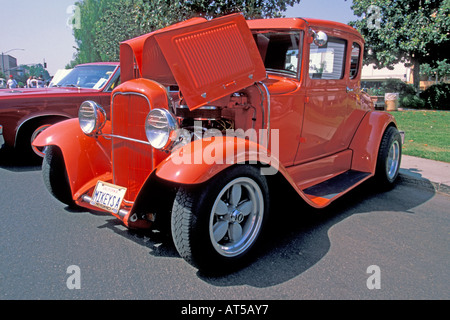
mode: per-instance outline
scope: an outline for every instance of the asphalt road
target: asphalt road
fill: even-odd
[[[141,232],[129,231],[111,216],[103,213],[71,210],[51,197],[43,185],[40,167],[14,164],[0,160],[0,204],[1,212],[0,235],[0,300],[31,299],[134,299],[187,300],[193,299],[224,300],[254,300],[391,299],[449,299],[450,267],[449,253],[450,197],[400,181],[391,192],[375,192],[370,184],[365,184],[325,210],[317,211],[305,207],[286,192],[283,201],[274,204],[271,212],[273,220],[265,234],[265,245],[257,260],[243,270],[224,276],[211,277],[198,272],[179,257],[170,239],[160,233],[149,231]]]

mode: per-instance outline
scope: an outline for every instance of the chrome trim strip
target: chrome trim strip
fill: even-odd
[[[260,81],[258,84],[261,84],[264,89],[266,93],[267,99],[267,123],[266,121],[267,127],[267,145],[264,147],[268,148],[269,147],[270,131],[271,108],[270,101],[270,94],[266,84]],[[264,109],[263,111],[263,118],[264,116]],[[262,91],[261,94],[262,95],[263,95]]]
[[[131,138],[118,135],[110,134],[102,134],[103,137],[108,138],[117,138],[129,141],[140,143],[148,145],[150,145],[151,144],[147,141],[140,140]]]
[[[268,111],[267,118],[267,128],[268,132],[270,131],[270,127],[271,113],[270,94],[269,91],[265,83],[261,82],[260,82],[264,88],[266,92],[267,96],[267,107]]]

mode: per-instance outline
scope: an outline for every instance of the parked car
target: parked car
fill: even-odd
[[[43,88],[45,87],[45,83],[44,80],[40,79],[31,79],[30,82],[30,88]]]
[[[285,181],[309,206],[322,209],[367,179],[374,178],[382,186],[393,186],[400,167],[402,140],[393,115],[375,110],[369,96],[359,89],[364,41],[356,30],[344,24],[314,19],[286,18],[245,21],[242,15],[234,14],[208,21],[197,18],[121,43],[121,85],[113,90],[109,118],[102,105],[92,101],[84,101],[79,108],[79,117],[56,124],[38,136],[33,145],[48,148],[43,163],[43,177],[48,190],[63,203],[111,213],[130,228],[160,227],[167,218],[176,248],[181,256],[199,269],[208,271],[231,270],[248,259],[262,236],[269,213],[280,219],[283,213],[270,208],[272,190],[280,188],[276,181]]]
[[[56,71],[56,72],[49,83],[48,87],[53,87],[58,86],[58,82],[62,80],[66,75],[72,71],[72,69],[60,69]]]
[[[111,93],[120,80],[119,63],[113,62],[109,63],[93,63],[78,65],[58,83],[58,87],[46,88],[23,88],[0,91],[0,149],[15,149],[20,152],[23,158],[43,156],[42,149],[32,147],[31,142],[38,134],[51,125],[60,121],[78,116],[78,109],[81,103],[86,100],[93,100],[109,109],[109,104]]]

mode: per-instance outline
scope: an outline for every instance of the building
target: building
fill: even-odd
[[[413,83],[413,77],[411,68],[405,67],[403,63],[399,63],[394,66],[392,70],[387,68],[376,69],[373,64],[362,67],[361,83],[362,87],[372,88],[380,85],[384,81],[388,79],[397,79],[402,81],[406,83]]]
[[[413,84],[413,67],[405,67],[403,63],[398,63],[400,64],[396,64],[392,70],[388,69],[389,68],[376,69],[373,64],[363,66],[362,70],[361,83],[362,88],[375,88],[380,87],[382,83],[388,79],[397,79],[402,81],[408,84]],[[441,79],[436,79],[436,76],[430,76],[420,75],[420,90],[423,91],[432,85],[436,84],[440,82],[449,82],[448,76]]]
[[[15,77],[19,76],[19,71],[17,67],[17,59],[10,55],[1,53],[1,59],[0,64],[1,72],[8,78],[11,74]]]

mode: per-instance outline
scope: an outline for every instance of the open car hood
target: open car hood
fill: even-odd
[[[245,19],[241,14],[234,14],[208,21],[202,18],[194,18],[121,43],[120,49],[121,71],[122,82],[132,79],[141,77],[153,80],[166,85],[178,85],[181,92],[190,110],[195,109],[265,79],[266,71],[254,39]]]

